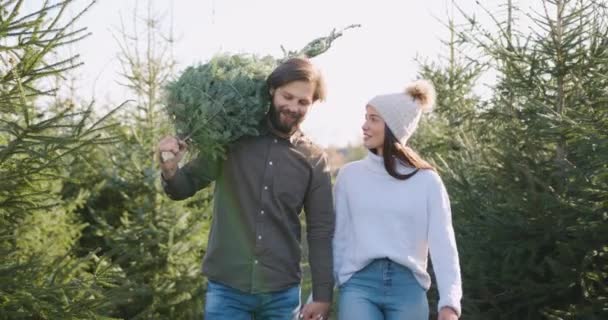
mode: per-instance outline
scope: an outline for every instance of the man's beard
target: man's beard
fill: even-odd
[[[286,134],[290,134],[294,132],[297,128],[302,120],[302,116],[298,114],[292,113],[285,111],[281,112],[285,115],[287,114],[293,117],[293,121],[290,124],[282,123],[280,118],[281,114],[274,105],[271,105],[269,112],[269,119],[274,129],[282,133]]]

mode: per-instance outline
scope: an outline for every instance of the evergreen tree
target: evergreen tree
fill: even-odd
[[[526,16],[509,0],[506,7],[507,17],[504,21],[491,14],[496,32],[491,32],[466,13],[462,12],[471,24],[457,33],[460,40],[481,48],[480,61],[487,61],[497,75],[491,98],[484,103],[478,103],[473,117],[462,117],[474,125],[466,130],[474,137],[473,147],[465,146],[465,153],[476,156],[453,160],[443,169],[450,190],[456,219],[462,214],[461,225],[456,224],[463,268],[465,316],[470,319],[604,319],[607,313],[608,243],[608,185],[606,160],[608,156],[606,122],[607,99],[606,72],[608,57],[608,27],[605,1],[581,1],[543,0],[541,11]],[[518,13],[532,22],[531,29],[520,27],[515,17]]]
[[[23,1],[0,1],[0,177],[0,291],[0,319],[95,319],[107,307],[112,293],[111,288],[116,279],[113,268],[93,252],[79,259],[74,253],[80,235],[85,225],[75,213],[88,195],[84,192],[76,193],[74,197],[64,198],[61,193],[62,183],[67,180],[67,163],[97,145],[112,142],[113,138],[103,134],[107,128],[103,118],[93,122],[91,106],[82,107],[69,103],[48,104],[58,88],[50,85],[52,79],[80,65],[77,56],[57,59],[59,48],[87,37],[86,28],[71,30],[77,20],[91,5],[69,20],[64,14],[73,1],[65,0],[52,5],[45,1],[36,12],[23,13]]]
[[[146,8],[134,8],[131,28],[123,23],[118,29],[115,37],[121,49],[118,55],[122,67],[121,84],[127,87],[132,98],[118,116],[113,118],[117,125],[113,132],[121,139],[112,145],[97,149],[95,153],[83,157],[80,165],[75,166],[73,174],[80,183],[76,186],[67,186],[65,189],[88,189],[90,193],[85,207],[78,212],[89,225],[84,229],[81,243],[85,252],[100,249],[99,254],[109,258],[124,278],[119,288],[121,295],[119,300],[115,300],[109,315],[125,319],[193,319],[201,316],[204,293],[203,277],[200,269],[209,227],[212,188],[206,189],[190,199],[178,202],[171,200],[164,194],[160,182],[160,174],[156,162],[155,148],[161,137],[172,134],[169,121],[164,112],[162,89],[173,74],[174,61],[171,55],[173,42],[172,35],[164,36],[164,18],[156,15],[151,2],[147,2]]]
[[[473,202],[461,201],[472,196],[469,182],[476,170],[475,163],[480,162],[479,153],[484,144],[475,124],[481,98],[474,92],[479,79],[486,67],[475,60],[469,60],[463,52],[468,52],[471,46],[458,38],[455,20],[452,11],[446,24],[449,34],[449,39],[442,42],[449,55],[440,57],[438,61],[419,60],[420,68],[419,77],[430,81],[434,84],[437,95],[436,105],[431,113],[423,115],[419,128],[410,141],[411,147],[424,158],[433,163],[444,181],[450,197],[453,215],[453,222],[460,256],[464,295],[462,306],[465,317],[469,317],[470,313],[476,306],[467,296],[469,283],[468,278],[478,276],[469,271],[477,269],[470,266],[476,260],[469,258],[468,243],[472,238],[466,236],[471,212],[476,212],[475,207],[467,207]],[[438,301],[438,294],[435,286],[429,292],[429,304],[434,307]],[[436,283],[431,260],[428,269]],[[431,307],[431,318],[436,317],[436,310]]]

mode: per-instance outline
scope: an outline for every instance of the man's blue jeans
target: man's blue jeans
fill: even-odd
[[[254,319],[259,320],[291,320],[296,313],[299,312],[300,304],[300,286],[295,286],[285,290],[269,293],[252,294],[235,289],[212,281],[208,281],[206,296],[204,320],[250,320]]]
[[[338,320],[425,320],[429,318],[429,309],[426,294],[426,290],[421,287],[409,269],[388,259],[379,259],[374,261],[361,270],[357,272],[339,288],[339,305]]]

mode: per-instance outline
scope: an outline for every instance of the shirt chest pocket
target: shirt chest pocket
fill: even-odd
[[[305,198],[309,183],[311,177],[308,168],[298,163],[291,163],[287,162],[277,166],[274,176],[274,194],[281,204],[284,207],[297,213],[301,210]]]

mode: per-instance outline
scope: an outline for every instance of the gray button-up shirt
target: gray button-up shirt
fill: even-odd
[[[307,237],[309,248],[309,260],[312,274],[313,296],[315,301],[331,302],[333,287],[332,241],[335,221],[330,173],[325,153],[301,133],[297,132],[288,139],[283,139],[265,130],[260,136],[242,138],[230,146],[225,160],[213,161],[205,159],[203,155],[185,165],[169,180],[163,181],[165,191],[173,200],[186,199],[215,180],[213,219],[202,270],[208,278],[245,292],[256,293],[272,292],[288,288],[298,284],[301,278],[300,262],[301,258],[300,212],[304,209],[306,216]]]

